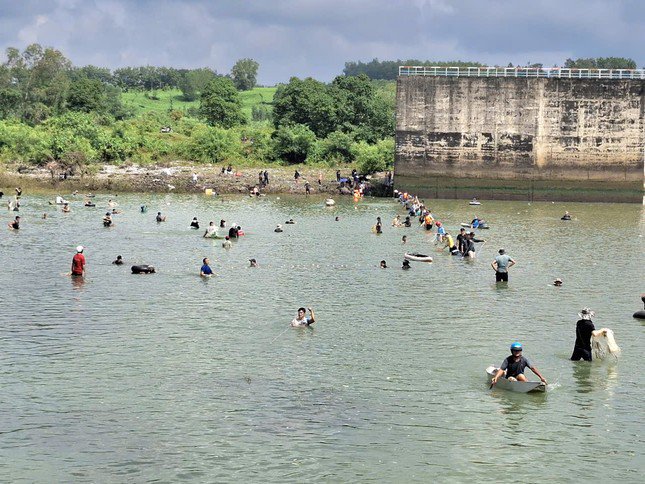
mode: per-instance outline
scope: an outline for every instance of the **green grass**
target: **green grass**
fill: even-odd
[[[183,101],[181,91],[176,89],[170,90],[160,90],[152,92],[148,92],[148,98],[145,91],[134,91],[124,92],[122,95],[123,104],[136,116],[144,112],[167,112],[171,109],[175,110],[184,111],[190,108],[199,108],[199,100],[189,102]],[[267,107],[270,111],[276,87],[257,87],[249,91],[240,92],[240,97],[242,104],[242,110],[245,116],[250,120],[253,106],[261,105]],[[152,95],[158,98],[159,99],[152,99]]]
[[[197,101],[187,102],[182,100],[182,94],[180,90],[175,89],[171,90],[159,90],[151,92],[137,91],[122,92],[122,100],[124,105],[136,116],[144,112],[154,111],[155,112],[167,112],[171,109],[184,111],[191,107],[198,108],[200,103]],[[153,95],[159,99],[153,99],[149,97]]]
[[[242,110],[245,116],[251,121],[252,106],[264,106],[271,112],[272,106],[273,98],[277,88],[275,87],[257,87],[251,90],[240,92],[240,97],[242,104]]]

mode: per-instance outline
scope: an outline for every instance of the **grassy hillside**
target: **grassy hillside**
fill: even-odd
[[[187,102],[183,100],[181,91],[176,89],[162,90],[151,92],[134,91],[124,92],[122,95],[122,99],[125,106],[132,111],[134,115],[149,111],[166,112],[171,109],[184,111],[190,108],[199,108],[199,100]],[[240,92],[243,112],[250,121],[251,117],[252,107],[261,105],[270,110],[273,99],[276,89],[275,87],[257,87],[249,91]]]

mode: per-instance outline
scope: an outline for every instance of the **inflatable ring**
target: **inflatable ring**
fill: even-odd
[[[132,273],[135,274],[144,274],[155,273],[156,271],[154,267],[154,266],[143,264],[145,265],[133,265],[131,268]]]

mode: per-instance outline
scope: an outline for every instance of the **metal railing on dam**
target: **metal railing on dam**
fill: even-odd
[[[498,67],[446,67],[424,66],[399,66],[399,76],[426,76],[449,77],[484,77],[537,78],[562,78],[585,79],[645,80],[645,69],[590,69],[556,68]]]

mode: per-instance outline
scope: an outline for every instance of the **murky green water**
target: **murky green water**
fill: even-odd
[[[115,228],[105,230],[100,222],[109,196],[97,196],[98,209],[83,208],[79,199],[65,215],[41,198],[25,198],[22,229],[16,234],[3,228],[14,213],[4,212],[0,240],[0,271],[4,288],[0,313],[0,474],[6,482],[180,482],[366,482],[581,482],[639,482],[643,473],[644,393],[640,368],[645,326],[630,316],[641,307],[639,296],[644,291],[644,212],[640,205],[486,202],[474,212],[465,201],[432,201],[432,209],[451,230],[477,213],[491,223],[477,261],[467,262],[437,252],[434,264],[413,263],[413,270],[401,271],[401,235],[409,234],[408,250],[433,251],[429,236],[418,228],[392,229],[388,223],[400,207],[393,200],[341,201],[335,208],[324,208],[321,199],[274,197],[258,199],[120,195]],[[484,368],[502,361],[514,340],[523,341],[526,352],[551,383],[547,395],[515,395],[486,387]],[[596,327],[612,327],[624,354],[617,363],[570,363],[577,312],[585,305],[597,310]],[[221,218],[239,223],[248,232],[229,252],[187,227],[195,215],[203,225]],[[517,260],[507,288],[496,288],[490,263],[500,245]],[[65,276],[76,245],[85,244],[89,275],[82,285]],[[309,331],[287,328],[298,306],[314,306],[318,321]],[[202,281],[197,275],[202,257],[211,257],[217,277]],[[152,263],[160,272],[149,276],[129,274],[131,263]],[[387,223],[382,237],[369,232],[378,214]],[[297,222],[278,235],[272,229],[292,216]],[[165,225],[153,222],[157,209],[169,216]],[[558,220],[565,209],[575,216],[569,224]],[[123,255],[127,266],[110,265],[117,254]],[[561,289],[549,285],[556,276],[565,279]],[[250,256],[259,260],[258,269],[247,268]],[[378,269],[379,260],[386,259],[391,269]],[[151,207],[147,214],[138,213],[142,202]]]

